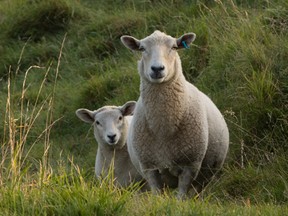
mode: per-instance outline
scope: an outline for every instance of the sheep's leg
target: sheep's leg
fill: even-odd
[[[181,173],[178,178],[179,182],[178,183],[178,199],[184,199],[188,192],[191,187],[192,181],[196,178],[198,174],[200,169],[201,163],[195,163],[194,166],[190,167],[184,167]]]
[[[161,179],[161,175],[158,170],[146,170],[144,173],[144,174],[149,185],[153,194],[157,194],[160,193],[163,187],[163,185]]]
[[[218,171],[217,168],[211,168],[208,166],[203,168],[201,168],[198,174],[196,179],[193,182],[194,190],[196,194],[200,194],[202,191],[211,180],[217,172]]]
[[[163,169],[160,171],[161,177],[161,179],[163,183],[163,187],[177,188],[178,184],[178,175],[180,174],[174,175],[171,173],[170,174],[170,169],[166,168],[167,169]]]

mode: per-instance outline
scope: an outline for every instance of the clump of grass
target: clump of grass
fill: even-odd
[[[8,79],[7,88],[6,111],[4,119],[3,117],[4,122],[2,146],[3,146],[1,154],[1,168],[0,166],[1,173],[0,178],[11,179],[12,182],[16,182],[20,181],[22,170],[30,166],[27,162],[27,158],[33,146],[40,142],[44,141],[42,162],[41,164],[42,168],[47,168],[48,164],[48,151],[50,147],[50,134],[51,128],[57,121],[52,119],[53,108],[53,104],[55,89],[53,91],[51,95],[44,100],[40,102],[39,101],[47,76],[50,71],[50,68],[48,68],[40,85],[37,95],[33,104],[30,104],[30,101],[27,102],[25,96],[29,88],[27,84],[27,79],[28,75],[33,68],[41,68],[38,66],[31,66],[26,70],[22,85],[21,95],[19,99],[19,105],[17,100],[13,100],[12,96],[14,87],[10,77],[11,77],[11,70]],[[32,130],[40,115],[46,115],[46,121],[45,128],[32,142],[29,146],[26,146]],[[63,46],[64,40],[60,52],[56,73],[55,86],[59,71],[59,67]],[[22,57],[23,51],[19,60],[20,63]],[[49,111],[44,112],[44,108]],[[6,169],[7,163],[9,168]],[[16,70],[16,75],[19,73]]]
[[[81,13],[74,8],[71,4],[64,0],[59,1],[53,0],[47,1],[37,1],[27,2],[21,5],[21,9],[15,9],[10,16],[14,17],[10,24],[11,25],[7,31],[8,36],[17,39],[25,40],[29,39],[35,41],[39,41],[43,36],[57,33],[67,29],[72,19],[76,19],[82,17]],[[29,13],[26,12],[29,11]]]
[[[120,105],[128,100],[137,100],[138,96],[138,87],[139,83],[138,79],[138,75],[135,70],[135,72],[127,72],[120,64],[118,69],[112,69],[106,71],[105,74],[100,74],[102,75],[97,74],[91,77],[89,81],[85,84],[83,89],[80,94],[78,102],[79,106],[84,106],[90,109],[96,109],[104,105],[113,104]]]
[[[11,65],[11,72],[15,72],[17,67],[19,66],[18,72],[25,72],[25,69],[31,65],[49,66],[50,62],[57,60],[58,50],[57,42],[69,29],[71,23],[75,20],[80,20],[85,19],[85,15],[81,12],[81,7],[75,2],[63,0],[59,1],[52,0],[46,1],[20,1],[14,0],[6,4],[2,4],[0,7],[0,11],[4,13],[2,22],[0,22],[0,26],[2,30],[0,46],[0,58],[1,56],[0,76],[7,79],[8,71]],[[26,43],[27,45],[25,58],[23,58],[20,65],[18,63],[18,54]],[[5,45],[9,42],[9,46]]]
[[[258,165],[248,164],[241,168],[237,166],[226,166],[225,171],[222,175],[221,180],[215,181],[210,185],[205,193],[210,191],[212,187],[217,187],[221,190],[214,191],[212,196],[219,200],[229,200],[236,203],[245,203],[248,199],[250,204],[257,205],[265,203],[283,204],[286,203],[288,198],[287,193],[288,188],[287,181],[288,174],[287,169],[287,159],[283,156],[278,156],[262,151],[263,156],[261,161]]]
[[[127,201],[129,200],[134,189],[128,190],[122,190],[115,187],[110,179],[104,179],[101,183],[90,177],[86,176],[80,168],[76,165],[74,163],[72,159],[63,161],[60,159],[57,164],[58,166],[57,170],[47,169],[45,173],[47,178],[43,179],[41,172],[37,172],[33,180],[29,176],[20,182],[17,187],[14,187],[10,184],[5,184],[5,186],[1,188],[0,206],[1,212],[6,214],[29,215],[88,215],[92,214],[101,215],[118,215],[123,212]],[[70,163],[70,170],[67,166],[67,163]]]
[[[286,1],[281,1],[281,4],[277,5],[277,3],[272,3],[272,7],[268,8],[263,18],[263,22],[277,34],[281,34],[286,35],[288,32],[288,5]]]
[[[83,28],[80,32],[81,37],[85,37],[84,45],[80,51],[80,55],[87,55],[87,53],[96,57],[100,60],[105,60],[103,59],[108,58],[116,53],[117,54],[118,47],[121,46],[119,39],[121,35],[127,34],[131,34],[135,33],[139,29],[143,28],[145,25],[145,19],[141,16],[135,11],[129,11],[131,10],[122,12],[121,17],[113,13],[109,16],[101,17],[101,19],[89,18],[91,19],[91,23]]]

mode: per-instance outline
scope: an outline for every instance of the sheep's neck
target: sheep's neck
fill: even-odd
[[[157,134],[157,136],[162,135],[165,137],[169,134],[173,135],[179,128],[185,110],[185,103],[187,95],[185,93],[185,79],[182,73],[165,83],[157,84],[150,83],[145,80],[141,80],[141,97],[143,102],[145,115],[147,122],[152,133]]]

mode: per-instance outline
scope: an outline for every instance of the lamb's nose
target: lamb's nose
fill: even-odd
[[[107,135],[107,136],[111,142],[114,142],[116,137],[116,134],[112,134],[114,135]]]
[[[158,73],[164,70],[165,68],[163,65],[161,66],[151,66],[151,70],[155,73]]]

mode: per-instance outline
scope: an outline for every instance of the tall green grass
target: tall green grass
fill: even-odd
[[[286,203],[288,198],[287,146],[288,112],[287,106],[288,48],[288,5],[286,0],[268,1],[257,0],[235,1],[135,1],[75,1],[71,0],[27,1],[13,0],[0,3],[0,109],[0,215],[285,215],[288,211]],[[193,30],[198,36],[191,49],[180,51],[185,77],[212,98],[223,113],[229,126],[231,142],[228,158],[221,174],[210,183],[199,199],[179,201],[174,198],[174,191],[167,191],[161,196],[154,196],[149,193],[140,193],[136,184],[127,189],[114,188],[112,176],[99,183],[94,177],[94,163],[97,147],[90,127],[78,121],[74,113],[80,107],[95,109],[108,104],[120,105],[129,100],[137,100],[139,93],[139,77],[137,73],[138,54],[132,54],[121,45],[119,37],[124,34],[130,34],[140,39],[151,33],[157,28],[176,37]]]
[[[286,130],[287,126],[286,122],[287,114],[285,106],[287,99],[285,95],[287,84],[283,83],[281,76],[287,73],[287,61],[282,61],[287,54],[287,37],[282,37],[285,32],[284,26],[281,34],[275,34],[274,27],[265,20],[273,19],[269,9],[264,10],[261,14],[255,9],[249,10],[238,7],[232,2],[225,4],[219,1],[218,10],[209,11],[204,21],[209,24],[211,46],[209,60],[209,65],[204,70],[200,79],[205,91],[216,92],[216,100],[218,100],[221,106],[232,109],[235,114],[231,120],[233,125],[234,123],[238,129],[237,135],[239,144],[242,139],[246,146],[267,151],[274,151],[286,149]],[[271,3],[271,8],[278,7],[277,3]],[[255,159],[254,151],[249,159]],[[287,13],[287,4],[283,2],[283,8],[285,5]],[[221,20],[217,19],[221,14]]]

